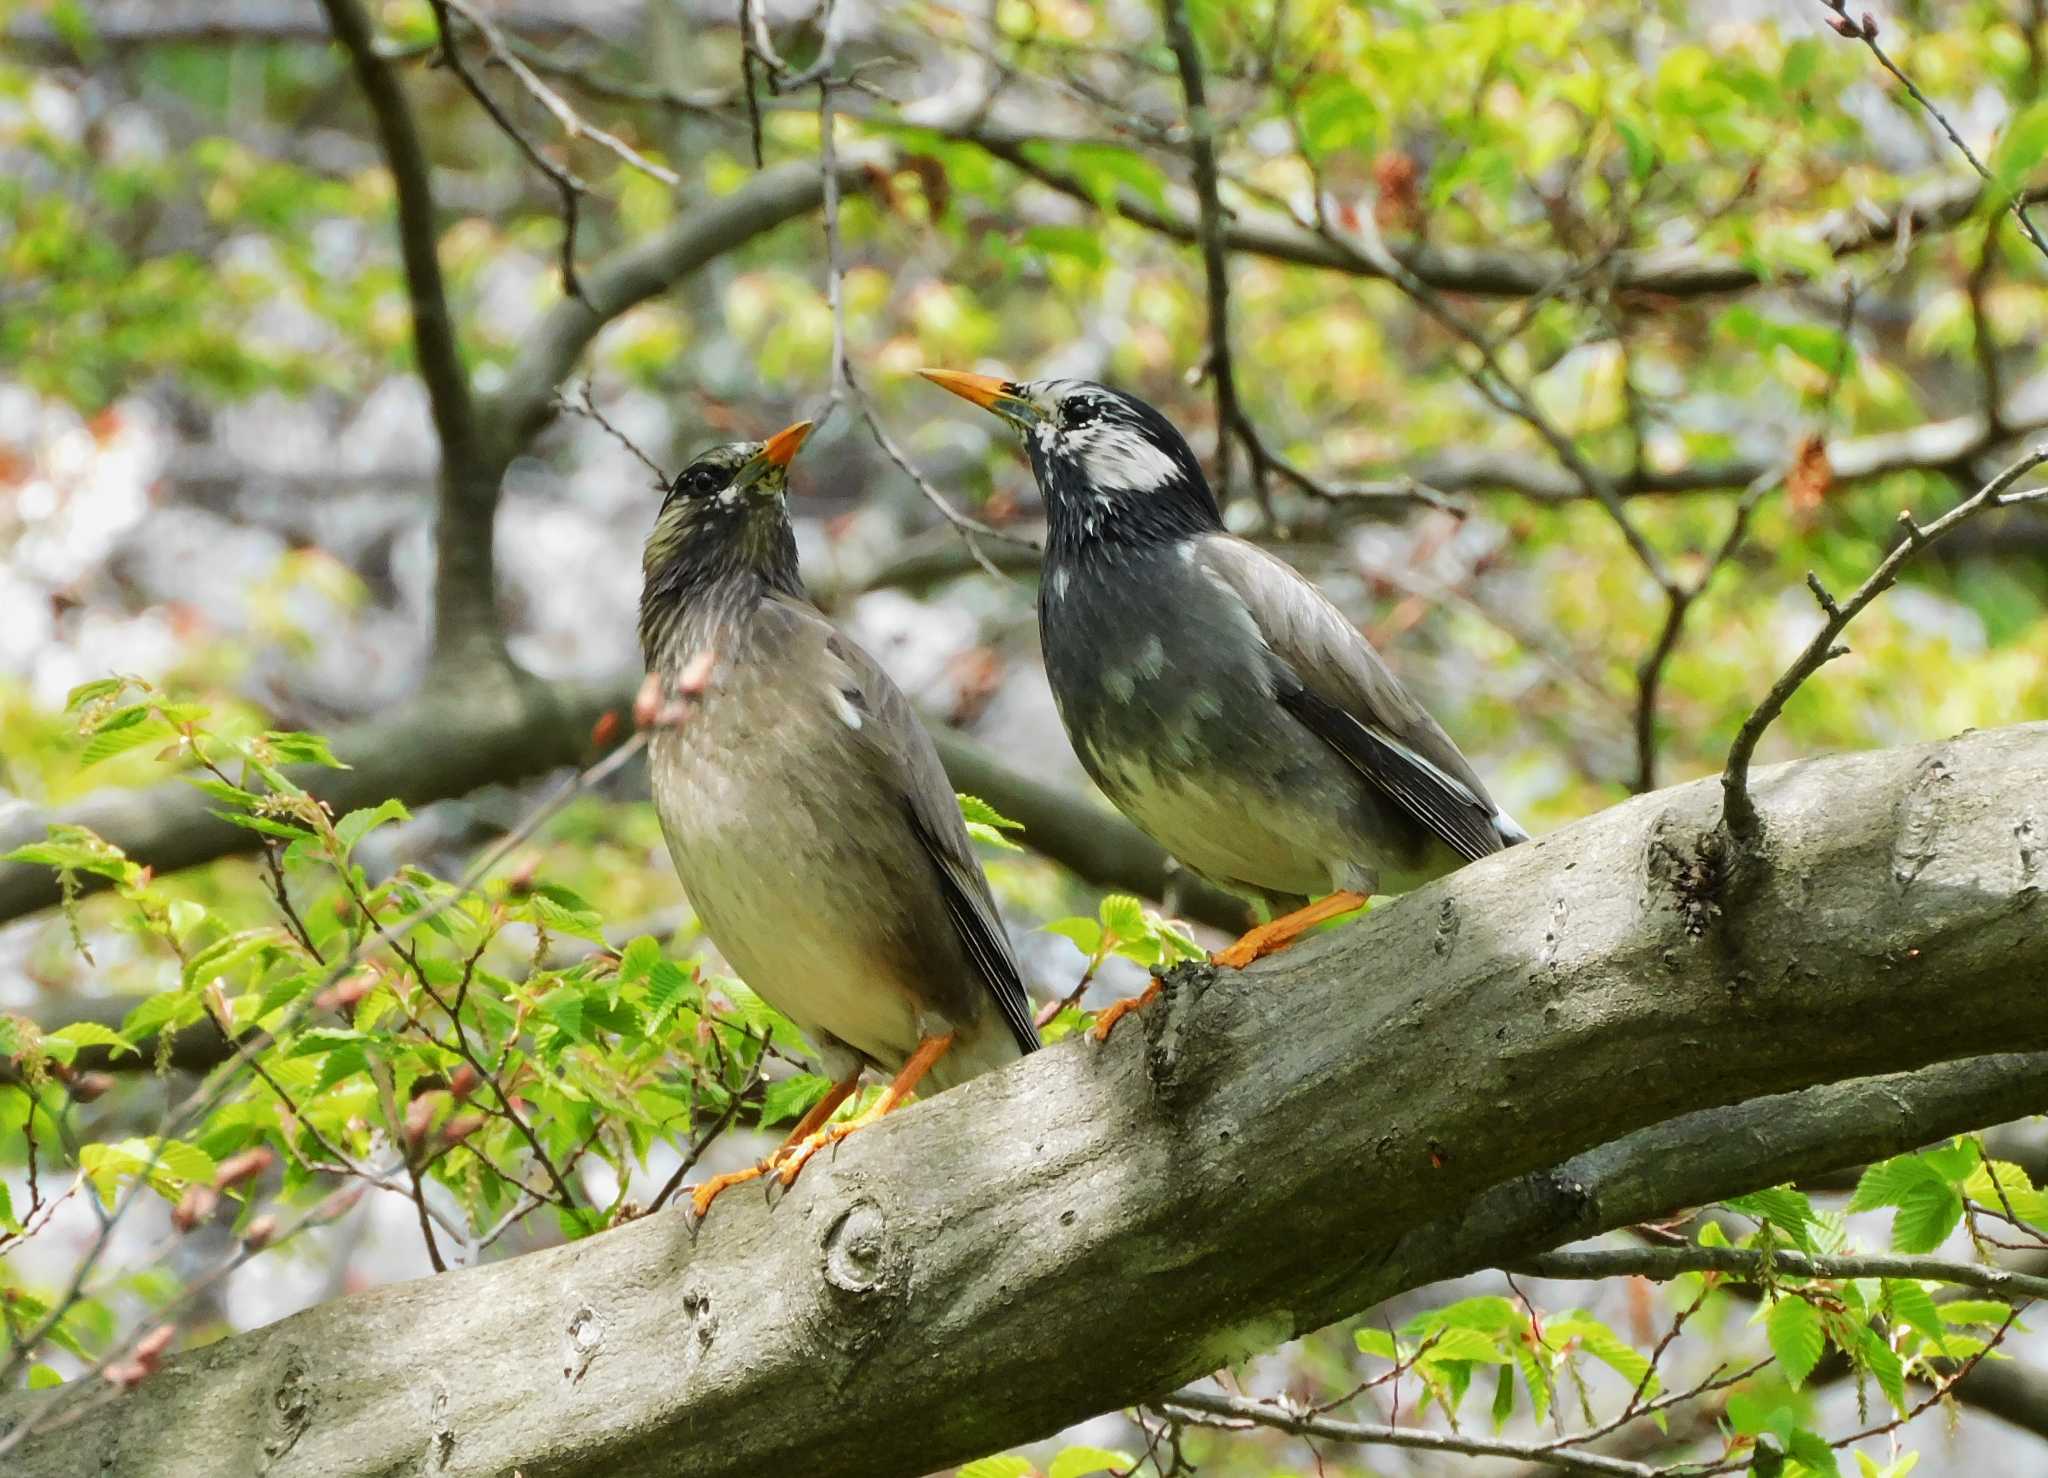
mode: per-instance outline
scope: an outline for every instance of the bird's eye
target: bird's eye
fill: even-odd
[[[1100,408],[1091,401],[1080,401],[1067,407],[1062,418],[1066,428],[1075,429],[1092,424],[1100,418]]]
[[[709,466],[696,466],[687,470],[678,480],[676,490],[688,497],[700,497],[709,495],[717,490],[720,483],[720,475],[717,469]]]

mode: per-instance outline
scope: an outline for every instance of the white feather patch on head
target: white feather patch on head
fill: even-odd
[[[1098,486],[1144,492],[1156,490],[1182,474],[1176,460],[1137,428],[1111,420],[1100,420],[1061,434],[1062,450],[1082,464],[1091,482]]]

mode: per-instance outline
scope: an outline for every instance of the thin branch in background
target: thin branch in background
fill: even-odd
[[[1272,511],[1266,486],[1263,445],[1251,430],[1239,401],[1230,343],[1228,264],[1213,129],[1198,45],[1188,18],[1186,0],[1163,0],[1162,12],[1166,38],[1175,57],[1185,103],[1188,135],[1187,150],[1199,209],[1199,241],[1204,268],[1209,333],[1207,368],[1216,400],[1216,454],[1218,491],[1227,499],[1232,486],[1232,437],[1243,437],[1252,466],[1252,488],[1262,512],[1270,524]]]
[[[1729,751],[1723,776],[1723,826],[1738,842],[1753,843],[1761,833],[1762,822],[1748,788],[1748,772],[1758,742],[1802,684],[1825,664],[1849,650],[1837,640],[1850,622],[1879,595],[1889,589],[1908,560],[1984,510],[2031,501],[2044,490],[2007,491],[2026,474],[2048,462],[2048,443],[2043,443],[2001,471],[1975,494],[1935,521],[1922,527],[1903,510],[1899,518],[1906,535],[1848,599],[1836,603],[1810,574],[1809,578],[1826,617],[1824,624],[1741,727]]]
[[[611,132],[586,122],[508,46],[498,29],[467,0],[430,0],[438,15],[444,6],[455,11],[480,35],[495,61],[504,66],[530,95],[550,113],[569,142],[587,139],[616,156],[623,164],[673,189],[681,189],[682,179],[675,172],[651,160]]]
[[[1891,1278],[1946,1282],[2010,1301],[2048,1297],[2048,1276],[1971,1262],[1904,1254],[1809,1254],[1779,1247],[1766,1252],[1738,1247],[1678,1244],[1663,1246],[1635,1246],[1554,1251],[1516,1261],[1513,1268],[1532,1276],[1561,1280],[1591,1281],[1627,1275],[1665,1282],[1686,1273],[1717,1273],[1751,1282],[1769,1278],[1834,1279]]]
[[[1820,0],[1837,18],[1829,24],[1842,36],[1862,42],[1879,62],[1905,89],[1914,101],[1937,125],[1982,180],[1996,187],[1994,176],[1964,139],[1950,120],[1884,50],[1877,40],[1878,28],[1874,17],[1866,13],[1859,19],[1849,17],[1846,0]],[[2044,257],[2048,257],[2048,244],[2029,217],[2024,193],[2015,193],[2001,204],[2014,215],[2027,237]]]
[[[1300,1412],[1277,1401],[1263,1401],[1203,1391],[1182,1390],[1157,1403],[1161,1410],[1191,1424],[1238,1430],[1260,1425],[1305,1439],[1313,1438],[1477,1457],[1509,1458],[1573,1473],[1611,1475],[1615,1478],[1661,1478],[1661,1470],[1640,1462],[1534,1443],[1476,1437],[1413,1427],[1351,1422]]]
[[[764,167],[763,126],[755,72],[757,55],[753,39],[754,17],[753,0],[739,0],[738,25],[741,47],[742,92],[745,103],[753,162],[757,170]]]
[[[589,192],[587,184],[574,172],[550,159],[501,107],[463,61],[449,21],[449,11],[456,0],[428,0],[436,18],[441,43],[440,55],[462,84],[496,126],[555,187],[560,198],[563,224],[560,264],[564,295],[588,304],[577,273],[575,252],[580,198]],[[466,9],[462,13],[474,23],[474,18]]]
[[[561,410],[590,419],[611,436],[653,474],[657,490],[665,490],[672,480],[671,476],[644,450],[604,415],[595,403],[592,382],[587,376],[579,386],[577,402],[572,402],[564,395],[557,393],[556,403]]]

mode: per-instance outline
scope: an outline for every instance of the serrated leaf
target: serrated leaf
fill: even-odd
[[[1135,897],[1123,894],[1110,894],[1103,898],[1098,907],[1098,918],[1103,928],[1117,936],[1119,940],[1127,941],[1144,938],[1147,931],[1142,903]]]
[[[53,1039],[68,1042],[76,1046],[103,1046],[138,1056],[137,1048],[122,1034],[97,1022],[76,1022],[46,1034],[46,1040]]]
[[[81,752],[79,759],[80,766],[87,769],[138,747],[177,737],[177,731],[161,720],[149,717],[145,715],[136,721],[115,726],[105,726],[95,731]]]
[[[1743,1214],[1766,1221],[1779,1228],[1801,1248],[1810,1250],[1810,1229],[1816,1217],[1809,1199],[1802,1193],[1790,1187],[1781,1186],[1768,1188],[1730,1199],[1725,1204]]]
[[[270,731],[261,738],[275,762],[281,764],[317,764],[328,768],[345,769],[350,767],[334,756],[325,738],[315,734],[291,731]]]
[[[1874,1163],[1865,1169],[1847,1207],[1850,1212],[1868,1211],[1886,1206],[1897,1206],[1917,1187],[1931,1183],[1939,1185],[1943,1181],[1929,1165],[1916,1156],[1908,1155]]]
[[[1861,1361],[1870,1371],[1894,1409],[1903,1414],[1905,1407],[1904,1375],[1902,1363],[1898,1355],[1875,1329],[1865,1326],[1858,1333],[1858,1353]]]
[[[1791,1432],[1787,1447],[1790,1456],[1809,1472],[1822,1475],[1839,1474],[1838,1456],[1821,1436],[1807,1429],[1796,1428]]]
[[[1032,1465],[1027,1459],[1011,1455],[999,1455],[978,1459],[963,1465],[956,1470],[956,1478],[1028,1478],[1033,1471]]]
[[[1964,1209],[1962,1199],[1954,1187],[1944,1182],[1928,1180],[1910,1190],[1899,1205],[1893,1220],[1891,1241],[1894,1251],[1916,1254],[1932,1252],[1944,1242],[1960,1222]]]
[[[972,794],[956,793],[956,800],[964,821],[971,825],[981,825],[1004,831],[1023,831],[1023,824],[1004,815],[986,801]]]
[[[1802,1384],[1818,1363],[1825,1349],[1826,1340],[1820,1314],[1804,1299],[1785,1295],[1772,1305],[1766,1317],[1767,1338],[1788,1383],[1796,1389]]]
[[[759,1123],[766,1127],[799,1117],[817,1103],[832,1086],[831,1079],[808,1073],[797,1073],[769,1083],[764,1090]]]
[[[1545,1327],[1546,1340],[1554,1344],[1564,1340],[1574,1340],[1585,1353],[1611,1368],[1634,1388],[1650,1371],[1650,1360],[1611,1328],[1586,1311],[1575,1311],[1559,1319],[1553,1319]],[[1644,1389],[1645,1396],[1655,1395],[1659,1387],[1653,1378]]]
[[[345,856],[369,831],[389,822],[410,820],[410,813],[400,801],[392,797],[375,807],[360,809],[350,812],[335,823],[334,829]]]
[[[1044,931],[1067,939],[1078,947],[1083,954],[1092,957],[1100,944],[1103,929],[1097,920],[1079,916],[1074,916],[1049,922],[1041,926]]]
[[[1507,1363],[1512,1358],[1495,1335],[1479,1329],[1463,1327],[1449,1327],[1438,1332],[1433,1342],[1421,1358],[1424,1363],[1436,1363],[1468,1361],[1492,1364]]]
[[[1886,1297],[1893,1312],[1899,1320],[1931,1342],[1944,1356],[1948,1353],[1946,1344],[1947,1332],[1938,1309],[1928,1291],[1917,1282],[1906,1279],[1888,1279],[1884,1284]]]
[[[1065,1448],[1053,1459],[1047,1471],[1047,1478],[1090,1478],[1104,1472],[1126,1473],[1137,1465],[1135,1459],[1124,1452],[1085,1446]]]
[[[129,685],[129,680],[121,677],[109,677],[90,681],[72,688],[67,695],[64,706],[67,712],[74,711],[87,704],[120,693]]]

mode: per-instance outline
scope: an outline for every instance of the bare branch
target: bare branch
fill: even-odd
[[[1722,778],[1725,830],[1739,842],[1753,843],[1760,834],[1761,820],[1748,788],[1748,770],[1758,742],[1802,684],[1824,664],[1847,651],[1837,640],[1854,617],[1894,583],[1900,570],[1915,554],[1988,508],[2000,506],[2013,484],[2048,460],[2048,444],[2040,445],[2005,469],[1973,495],[1933,522],[1922,527],[1903,511],[1900,517],[1906,535],[1847,600],[1835,604],[1823,590],[1815,589],[1827,619],[1762,702],[1745,721],[1732,744]]]
[[[1897,1278],[1945,1282],[2009,1300],[2048,1297],[2048,1277],[1974,1263],[1922,1256],[1871,1254],[1818,1255],[1777,1248],[1765,1255],[1750,1249],[1685,1244],[1556,1251],[1516,1261],[1514,1270],[1543,1278],[1588,1280],[1629,1275],[1664,1282],[1688,1272],[1714,1272],[1752,1281],[1779,1276],[1822,1279]]]

